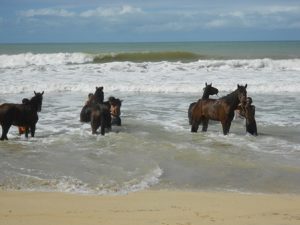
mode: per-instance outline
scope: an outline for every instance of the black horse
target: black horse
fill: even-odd
[[[80,115],[80,121],[83,122],[90,122],[91,120],[91,113],[93,105],[98,104],[102,104],[104,100],[104,96],[103,87],[96,87],[95,93],[93,94],[90,93],[88,96],[88,99],[82,109]]]
[[[203,89],[203,93],[202,97],[199,101],[203,99],[208,99],[210,95],[214,95],[219,93],[218,89],[212,86],[212,83],[210,84],[205,83],[205,87]],[[189,124],[192,125],[192,112],[193,108],[196,104],[198,102],[194,102],[190,104],[188,110],[188,114]]]
[[[202,122],[202,131],[207,131],[208,122],[211,118],[211,120],[220,121],[222,125],[224,135],[228,134],[230,129],[231,123],[234,117],[234,110],[238,108],[239,103],[243,102],[247,98],[247,94],[246,87],[247,89],[247,84],[244,86],[237,85],[237,89],[231,93],[219,99],[210,99],[198,101],[194,107],[192,111],[192,121],[191,132],[197,132],[200,123]]]
[[[42,93],[38,93],[34,92],[34,96],[25,104],[21,104],[5,103],[0,106],[0,123],[2,127],[2,135],[0,140],[8,140],[7,135],[11,125],[25,127],[25,135],[28,139],[29,127],[30,129],[31,135],[33,138],[35,134],[36,124],[38,120],[38,112],[40,112],[42,107],[42,103],[44,91]]]

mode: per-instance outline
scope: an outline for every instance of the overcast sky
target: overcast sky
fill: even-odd
[[[30,0],[0,0],[0,43],[31,42],[126,42],[149,41],[225,41],[278,40],[300,40],[300,0],[221,0],[211,0],[207,1],[199,0],[144,0],[140,1],[135,0]]]

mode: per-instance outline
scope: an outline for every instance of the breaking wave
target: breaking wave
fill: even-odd
[[[144,52],[122,53],[93,54],[77,53],[63,53],[41,54],[26,53],[14,55],[0,55],[0,68],[14,68],[32,66],[57,65],[82,64],[99,64],[115,62],[131,62],[135,63],[148,62],[171,62],[192,63],[196,63],[199,69],[203,68],[224,70],[229,69],[247,69],[245,70],[254,69],[283,70],[293,70],[300,71],[300,59],[284,59],[278,60],[266,58],[262,59],[215,59],[189,52],[179,52]]]

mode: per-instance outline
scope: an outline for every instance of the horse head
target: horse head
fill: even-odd
[[[41,92],[35,92],[34,90],[34,94],[35,94],[31,99],[29,104],[34,107],[34,110],[35,108],[37,112],[40,112],[42,107],[42,103],[44,91],[40,93]]]
[[[203,93],[202,99],[206,99],[210,96],[208,95],[214,95],[218,94],[219,90],[218,92],[218,89],[212,86],[212,83],[210,84],[205,83],[205,87],[203,89],[204,92]]]
[[[96,87],[96,90],[94,94],[96,103],[103,103],[104,99],[104,95],[103,88],[102,86],[100,87]]]
[[[239,85],[237,85],[237,89],[236,92],[237,90],[237,95],[239,102],[245,102],[247,98],[247,92],[246,87],[247,89],[247,83],[245,86],[237,84]]]

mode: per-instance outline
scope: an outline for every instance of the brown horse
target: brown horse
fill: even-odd
[[[203,89],[203,94],[201,99],[198,100],[201,101],[203,99],[208,99],[210,95],[214,95],[219,93],[218,89],[212,86],[212,83],[210,84],[205,83],[205,87]],[[189,124],[192,125],[192,112],[193,108],[196,104],[198,102],[194,102],[189,105],[188,112]]]
[[[238,106],[239,103],[244,101],[247,97],[247,93],[246,88],[247,88],[247,84],[244,86],[237,85],[237,89],[231,93],[219,99],[210,99],[198,101],[194,107],[192,111],[192,121],[191,132],[197,132],[200,123],[202,122],[202,131],[207,131],[208,123],[210,119],[221,122],[223,130],[223,134],[226,135],[228,134],[230,129],[231,123],[234,117],[234,111]]]
[[[34,92],[35,95],[25,104],[21,104],[5,103],[0,106],[0,123],[2,127],[2,135],[0,140],[8,140],[7,135],[11,125],[18,126],[26,127],[25,134],[26,138],[28,138],[29,128],[30,128],[31,135],[33,138],[35,134],[36,124],[38,120],[38,114],[41,110],[44,91],[42,93],[38,93]]]

